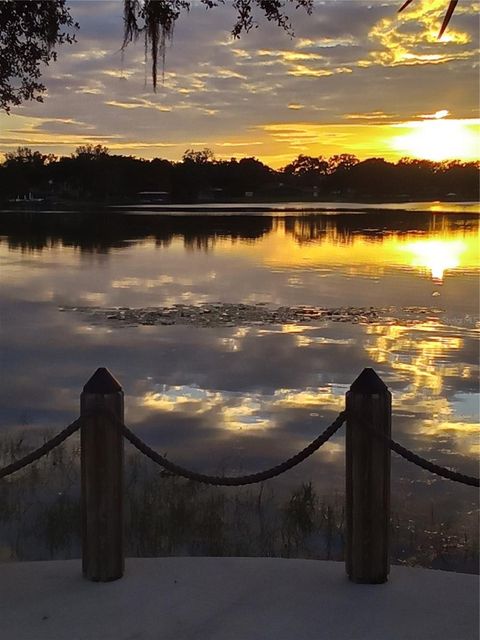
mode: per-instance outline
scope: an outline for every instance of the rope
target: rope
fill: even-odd
[[[430,472],[450,480],[475,487],[480,487],[480,479],[476,477],[465,475],[433,463],[421,457],[392,440],[383,436],[387,441],[392,451],[394,451],[405,459]]]
[[[4,478],[36,461],[47,454],[64,441],[80,427],[82,418],[78,418],[58,434],[38,448],[24,457],[8,465],[0,470],[0,479]]]
[[[279,465],[263,471],[248,475],[234,477],[216,476],[211,476],[191,471],[173,463],[152,449],[123,424],[123,433],[126,439],[142,453],[171,473],[195,481],[210,485],[221,486],[239,486],[257,483],[276,477],[300,463],[316,451],[341,427],[345,420],[346,414],[343,410],[330,426],[308,446],[294,456]]]
[[[476,487],[480,487],[480,479],[476,477],[465,475],[436,464],[416,454],[398,443],[384,434],[372,428],[365,420],[361,420],[362,424],[375,436],[385,441],[389,445],[390,449],[408,461],[432,473],[453,481]]]
[[[280,464],[263,471],[248,475],[235,477],[211,476],[192,471],[175,464],[152,449],[122,423],[117,421],[123,432],[124,437],[142,453],[173,475],[215,486],[239,486],[261,482],[278,476],[302,462],[316,451],[332,437],[345,421],[347,415],[346,411],[342,411],[330,426],[310,444],[298,453]],[[392,450],[410,462],[430,472],[450,480],[471,486],[480,487],[480,479],[476,477],[465,475],[433,463],[419,456],[383,434],[375,430],[365,422],[361,421],[373,435],[384,440]],[[0,479],[4,478],[36,461],[47,454],[81,427],[82,416],[73,422],[58,434],[34,451],[0,470]],[[108,412],[112,420],[116,419]]]

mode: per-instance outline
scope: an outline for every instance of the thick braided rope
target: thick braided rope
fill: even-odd
[[[123,424],[123,433],[126,439],[142,453],[171,473],[195,481],[214,486],[239,486],[257,483],[273,478],[281,474],[299,464],[321,447],[344,423],[346,416],[346,412],[341,412],[335,420],[325,431],[303,450],[279,465],[263,471],[248,475],[235,477],[211,476],[191,471],[173,463],[152,449],[126,427]]]
[[[476,477],[465,475],[433,463],[407,449],[384,434],[374,429],[363,419],[361,424],[366,427],[374,436],[383,440],[387,443],[390,449],[401,456],[408,461],[430,472],[450,480],[471,486],[480,487],[480,479]]]
[[[80,428],[82,419],[78,418],[58,434],[38,448],[24,457],[8,465],[0,470],[0,479],[4,478],[36,461],[46,455],[65,440],[76,431]]]
[[[435,464],[421,457],[394,441],[386,437],[386,439],[392,451],[394,451],[405,459],[430,472],[450,480],[475,487],[480,487],[480,479],[476,477],[465,475]]]

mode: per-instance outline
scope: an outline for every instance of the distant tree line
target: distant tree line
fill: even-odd
[[[442,162],[404,158],[393,164],[381,158],[372,158],[362,161],[350,154],[335,155],[329,158],[301,155],[281,169],[275,170],[253,157],[224,159],[216,159],[211,150],[186,150],[181,161],[175,162],[159,158],[148,160],[128,156],[111,154],[105,146],[87,144],[77,148],[73,155],[59,158],[23,147],[5,155],[5,161],[0,166],[0,200],[7,200],[26,197],[30,194],[54,202],[89,200],[101,202],[130,202],[146,197],[145,192],[154,192],[167,201],[179,203],[246,200],[263,201],[273,200],[372,199],[440,199],[477,200],[479,193],[479,178],[480,162],[461,162],[457,160]]]

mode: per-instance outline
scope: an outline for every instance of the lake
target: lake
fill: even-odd
[[[471,475],[478,475],[479,216],[476,204],[424,203],[409,208],[390,204],[378,207],[350,204],[342,210],[324,205],[322,211],[286,203],[262,206],[260,211],[236,207],[208,215],[204,211],[125,208],[115,212],[69,213],[4,213],[0,215],[1,323],[0,351],[2,363],[0,433],[36,438],[34,434],[57,431],[77,417],[81,388],[98,366],[107,366],[125,389],[126,423],[146,441],[177,463],[205,472],[247,473],[279,463],[312,441],[343,409],[345,392],[364,367],[373,367],[393,393],[393,438],[430,460]],[[449,535],[470,537],[477,531],[478,501],[475,489],[435,477],[392,454],[392,499],[394,511]],[[241,323],[228,321],[215,326],[126,324],[85,311],[85,307],[105,308],[190,307],[208,303],[232,303],[269,308],[301,306],[340,310],[335,321],[320,317],[306,323]],[[316,454],[274,483],[277,491],[285,491],[311,480],[319,496],[339,496],[344,490],[344,429]],[[373,315],[352,314],[357,309],[370,310]]]

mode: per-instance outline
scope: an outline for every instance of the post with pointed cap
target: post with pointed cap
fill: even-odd
[[[386,582],[389,574],[390,477],[390,447],[381,437],[375,436],[375,430],[390,439],[391,433],[391,393],[373,369],[366,367],[352,385],[346,395],[347,422],[346,439],[346,570],[350,580],[357,583],[377,584]]]
[[[80,413],[83,418],[81,429],[82,552],[83,576],[89,580],[105,582],[121,578],[124,570],[123,529],[123,468],[124,450],[123,435],[118,421],[123,422],[124,414],[124,394],[120,385],[106,368],[99,368],[85,385],[81,397],[81,408]]]

